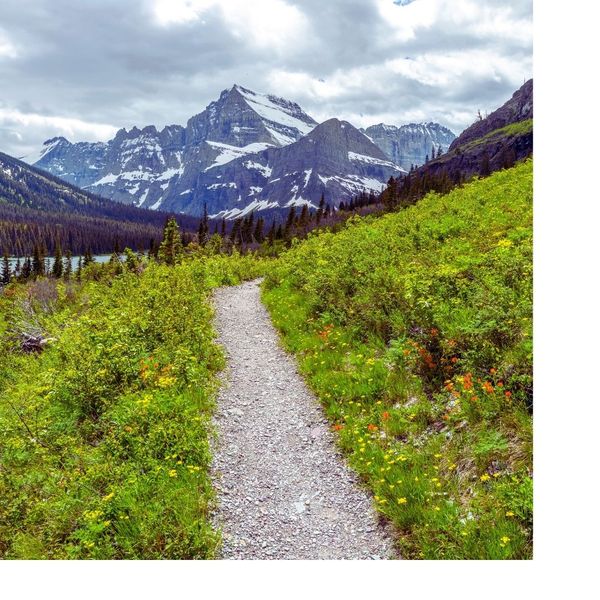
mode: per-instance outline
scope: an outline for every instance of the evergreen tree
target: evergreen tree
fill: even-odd
[[[149,245],[148,256],[149,258],[153,257],[156,258],[156,256],[158,249],[154,238],[151,238],[150,241]]]
[[[56,239],[55,246],[54,258],[51,272],[53,277],[60,279],[63,273],[63,259],[61,247],[60,240]]]
[[[30,257],[27,257],[24,262],[20,275],[20,281],[26,281],[30,279],[32,275],[32,262]]]
[[[224,218],[223,218],[221,222],[221,236],[224,240],[226,236],[226,222]]]
[[[180,231],[177,221],[172,217],[168,219],[163,232],[163,240],[161,243],[159,250],[159,260],[166,263],[168,265],[173,265],[180,261],[183,253],[183,249]]]
[[[80,256],[79,255],[78,260],[76,272],[76,281],[81,282],[82,269],[83,267],[82,261],[82,257]]]
[[[322,192],[318,208],[316,215],[316,221],[317,225],[319,225],[322,218],[323,218],[325,209],[325,202],[324,193]]]
[[[264,239],[264,220],[261,216],[257,221],[256,226],[254,232],[254,238],[257,243],[262,243]]]
[[[206,203],[204,203],[203,214],[199,224],[198,233],[198,242],[202,247],[206,244],[210,236],[209,223],[208,214],[207,210]]]
[[[272,245],[275,239],[276,233],[276,224],[274,219],[269,230],[268,237],[268,245]]]
[[[72,274],[72,252],[69,250],[67,250],[64,260],[63,273],[63,277],[65,281],[70,281]]]
[[[46,271],[45,267],[44,256],[40,245],[36,243],[34,247],[32,269],[34,278],[40,277],[44,276]]]
[[[296,221],[296,210],[294,206],[292,206],[289,211],[287,219],[284,227],[283,234],[284,239],[288,240],[291,236],[291,233]]]
[[[89,246],[87,246],[83,257],[83,266],[84,268],[91,264],[91,263],[95,262],[95,260],[92,254],[91,250]]]
[[[10,283],[11,272],[10,267],[9,258],[6,249],[3,254],[2,266],[2,270],[0,276],[0,282],[2,285],[6,285]]]

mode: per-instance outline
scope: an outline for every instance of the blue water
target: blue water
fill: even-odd
[[[106,263],[111,259],[112,254],[104,254],[102,255],[94,255],[95,261],[99,263]],[[54,257],[48,257],[45,259],[47,272],[50,268],[51,270],[54,262]],[[77,268],[78,264],[79,256],[74,256],[71,260],[73,271]],[[13,269],[18,259],[15,257],[9,257],[9,262],[11,269]],[[25,259],[21,258],[21,265],[23,265]],[[81,257],[81,258],[83,262],[83,257]]]

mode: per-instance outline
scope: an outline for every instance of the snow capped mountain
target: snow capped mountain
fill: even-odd
[[[186,127],[171,125],[159,131],[153,126],[120,130],[113,139],[106,143],[71,143],[61,137],[46,141],[40,152],[24,159],[36,166],[94,193],[128,204],[157,209],[172,195],[169,188],[181,189],[181,184],[193,191],[199,177],[238,158],[273,147],[280,147],[294,142],[312,130],[317,123],[296,104],[275,96],[259,94],[237,85],[225,91],[202,112],[188,120]]]
[[[296,142],[283,147],[271,147],[256,153],[236,158],[218,167],[208,169],[194,181],[182,179],[160,209],[199,215],[205,204],[212,218],[235,218],[256,210],[291,207],[307,204],[316,208],[322,193],[332,206],[362,191],[380,192],[391,175],[398,175],[404,172],[401,168],[389,161],[380,149],[348,122],[332,119],[319,125]]]
[[[379,192],[392,174],[397,176],[415,164],[422,164],[433,146],[446,150],[455,135],[436,123],[416,124],[397,127],[381,124],[361,132],[347,122],[331,119],[319,125],[295,103],[272,95],[260,94],[236,84],[223,92],[200,113],[190,118],[185,126],[171,125],[159,131],[153,126],[120,130],[113,139],[105,143],[72,143],[61,137],[46,141],[40,152],[26,159],[38,167],[98,195],[124,203],[146,208],[200,215],[206,205],[210,215],[231,218],[251,211],[305,204],[316,205],[323,192],[328,202],[335,205],[364,190]]]
[[[363,132],[368,136],[383,150],[388,158],[408,171],[412,165],[419,166],[425,162],[428,155],[431,159],[432,148],[435,148],[436,156],[439,147],[444,154],[456,136],[453,132],[439,124],[430,122],[431,123],[413,123],[397,127],[390,125],[380,124],[369,127]]]

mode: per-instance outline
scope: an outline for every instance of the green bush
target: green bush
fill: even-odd
[[[532,165],[529,161],[443,195],[430,194],[413,207],[381,217],[354,218],[339,233],[319,232],[282,255],[266,275],[264,298],[288,348],[299,355],[301,367],[324,404],[350,461],[373,489],[377,508],[397,525],[402,553],[408,557],[443,558],[530,558],[532,530],[524,507],[532,503],[525,483],[531,475],[532,335]],[[521,506],[517,512],[506,500],[518,486]]]
[[[215,345],[209,294],[212,287],[259,275],[263,264],[251,257],[219,256],[186,260],[175,266],[139,263],[117,276],[113,266],[92,265],[83,271],[83,285],[45,280],[26,285],[12,285],[0,298],[0,312],[7,317],[3,330],[0,366],[0,555],[4,558],[213,558],[220,539],[209,523],[209,512],[214,495],[209,478],[211,415],[217,383],[216,373],[224,364],[220,349]],[[52,340],[40,355],[23,355],[17,342],[19,330],[36,325]]]

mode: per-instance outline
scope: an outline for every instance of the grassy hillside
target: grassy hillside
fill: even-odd
[[[210,420],[216,383],[215,374],[223,365],[223,356],[214,342],[208,296],[213,286],[237,282],[260,274],[260,263],[252,258],[233,255],[190,260],[173,267],[152,263],[112,278],[108,266],[91,265],[88,279],[82,284],[45,279],[9,286],[0,297],[0,558],[213,558],[219,540],[207,517],[214,495],[208,477]],[[52,339],[41,354],[23,354],[19,345],[24,334],[40,331]]]
[[[298,355],[302,369],[324,405],[350,462],[374,492],[377,509],[396,525],[401,551],[406,558],[530,558],[532,554],[532,166],[531,160],[441,196],[430,194],[413,207],[379,218],[355,219],[343,232],[314,234],[285,253],[267,275],[264,298],[288,348]]]

